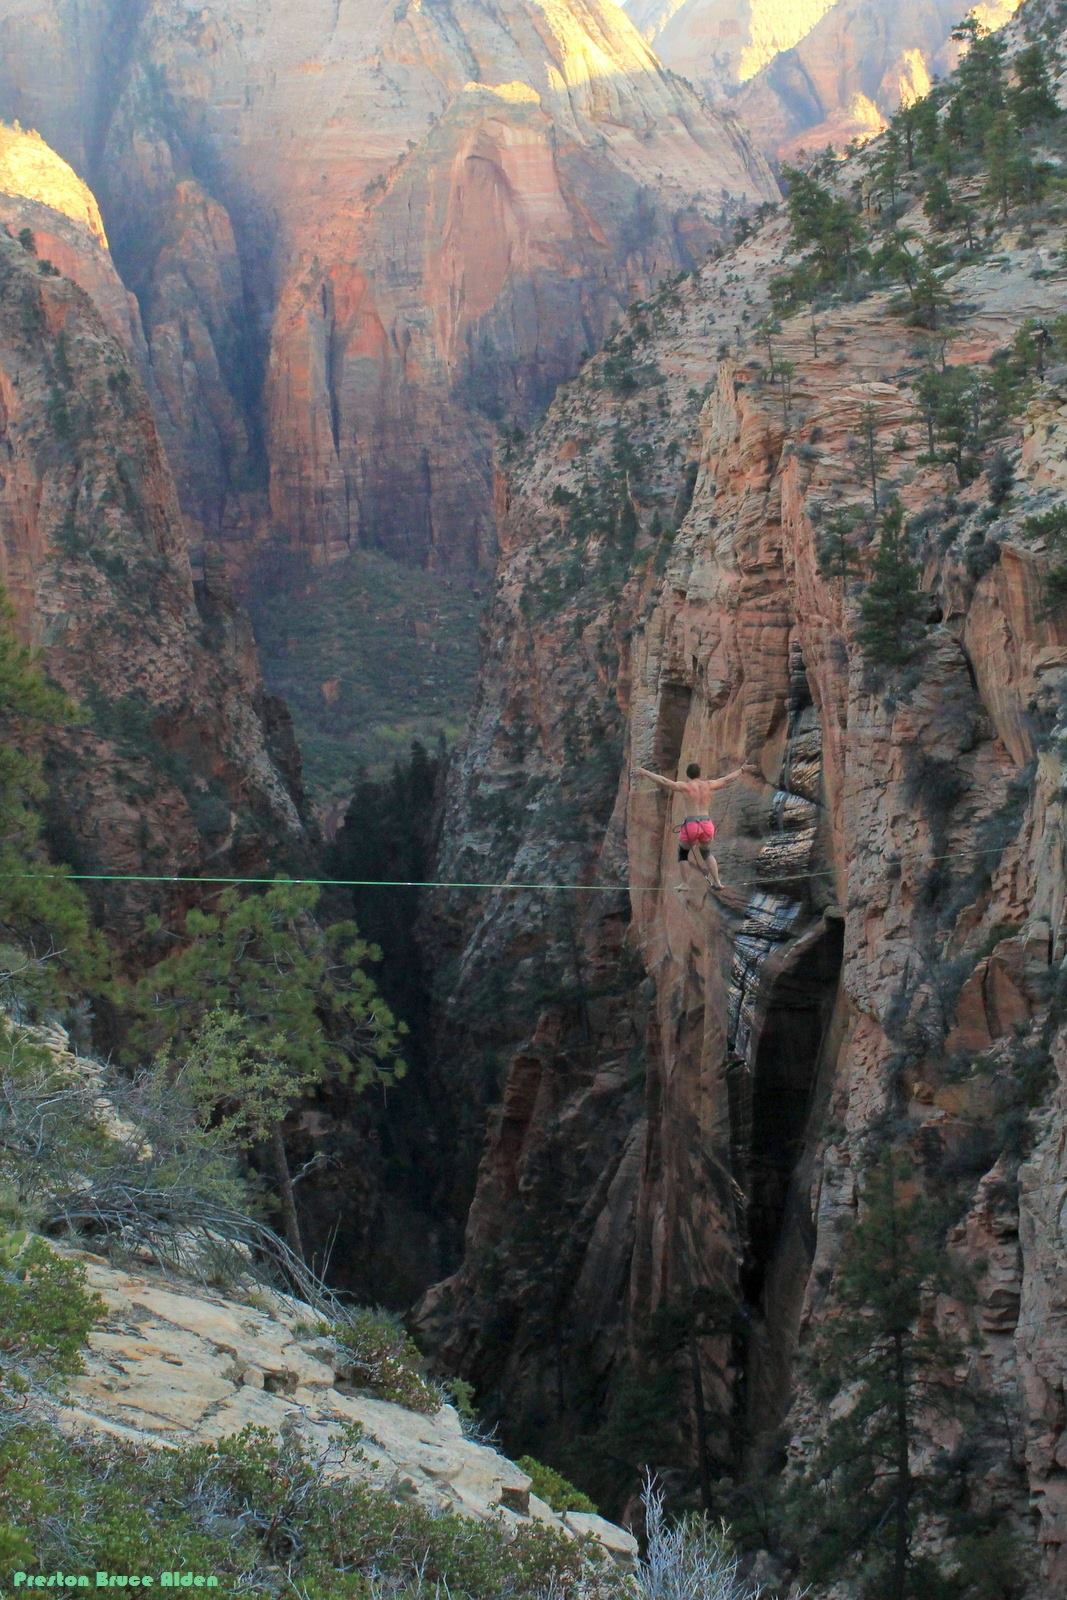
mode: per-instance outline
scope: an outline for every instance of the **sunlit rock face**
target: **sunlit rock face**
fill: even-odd
[[[799,44],[834,5],[834,0],[632,0],[627,9],[640,30],[665,62],[700,86],[723,93],[749,81],[781,53]]]
[[[85,227],[96,241],[106,247],[107,241],[100,212],[94,195],[68,164],[53,151],[38,134],[0,124],[0,192],[19,196],[42,205]]]
[[[830,142],[840,149],[853,138],[867,139],[879,131],[899,106],[927,92],[935,76],[952,69],[958,54],[950,33],[967,9],[956,0],[904,0],[897,6],[881,0],[681,0],[631,0],[628,11],[667,65],[686,76],[714,100],[735,96],[734,109],[764,151],[789,157],[801,146],[817,149]],[[999,27],[1013,15],[1019,0],[991,0],[971,9],[987,27]]]
[[[248,870],[297,855],[303,846],[297,759],[285,710],[265,695],[248,622],[214,584],[194,584],[176,490],[144,379],[149,358],[135,302],[124,287],[107,250],[95,197],[67,164],[37,136],[0,126],[0,580],[11,599],[18,636],[39,650],[44,668],[81,706],[81,718],[46,739],[48,840],[78,872],[194,874],[205,869]],[[140,887],[105,893],[109,930],[143,954],[146,893]]]
[[[479,565],[494,547],[489,447],[496,422],[527,423],[636,293],[699,257],[727,206],[774,195],[773,179],[736,126],[663,69],[628,18],[605,0],[508,0],[504,3],[354,0],[219,0],[191,9],[179,0],[88,8],[75,40],[66,8],[51,0],[0,17],[0,111],[42,128],[100,193],[117,262],[139,298],[165,409],[161,420],[195,532],[246,552],[270,534],[324,562],[368,544],[432,565]]]

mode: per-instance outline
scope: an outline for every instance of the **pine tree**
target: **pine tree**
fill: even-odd
[[[103,975],[104,949],[92,931],[86,900],[61,869],[49,864],[41,839],[42,821],[39,807],[47,792],[41,759],[34,746],[47,731],[75,720],[76,708],[64,693],[47,684],[31,652],[18,641],[12,625],[13,608],[0,588],[0,941],[7,947],[0,954],[0,985],[15,989],[23,999],[52,997],[66,985],[78,986]]]
[[[910,173],[915,169],[916,154],[925,159],[930,157],[940,136],[937,96],[929,94],[902,108],[894,120],[894,126],[899,128],[903,142],[906,170]]]
[[[909,556],[903,526],[903,508],[896,499],[883,514],[879,543],[871,579],[860,602],[860,623],[857,629],[858,640],[868,660],[880,666],[899,667],[910,661],[922,636],[926,600],[919,583],[920,568]]]
[[[952,38],[966,46],[966,52],[958,66],[955,78],[956,89],[945,120],[945,128],[950,138],[967,150],[980,150],[993,120],[1003,109],[1005,102],[1005,45],[999,34],[991,32],[972,14],[953,30]]]
[[[859,554],[855,542],[855,532],[863,516],[858,507],[835,510],[826,520],[823,526],[818,546],[819,572],[826,578],[846,581],[858,571],[860,564]]]
[[[945,177],[936,171],[931,177],[927,185],[922,209],[934,228],[939,231],[944,231],[952,226],[957,216],[957,210],[953,196]]]
[[[1059,118],[1062,113],[1052,86],[1047,59],[1041,45],[1035,42],[1019,52],[1013,60],[1014,84],[1008,93],[1008,104],[1019,128],[1025,130]]]
[[[873,164],[872,175],[888,198],[888,213],[886,220],[891,224],[896,222],[898,207],[898,196],[903,166],[903,150],[901,136],[895,127],[891,126],[876,147],[877,153]]]
[[[864,233],[862,220],[848,203],[825,187],[813,175],[786,166],[783,176],[789,187],[787,207],[792,229],[791,248],[798,251],[813,246],[812,260],[822,282],[833,283],[844,277],[850,282],[859,266],[866,260],[866,252],[861,249]]]
[[[1002,217],[1007,217],[1014,201],[1024,199],[1031,203],[1038,198],[1043,182],[1039,169],[1034,163],[1009,114],[1001,111],[990,124],[984,143],[984,156],[986,168],[985,196]]]
[[[931,260],[927,257],[918,264],[913,281],[909,288],[911,311],[908,321],[913,326],[935,331],[939,326],[944,313],[950,309],[953,303],[951,294],[938,276]]]
[[[902,1158],[886,1154],[869,1172],[861,1209],[833,1282],[832,1305],[809,1354],[813,1390],[825,1407],[815,1446],[791,1495],[791,1509],[806,1576],[817,1583],[855,1573],[870,1600],[928,1600],[937,1578],[915,1554],[916,1517],[937,1486],[916,1473],[917,1458],[934,1443],[932,1423],[962,1408],[951,1370],[960,1353],[957,1344],[938,1332],[925,1313],[930,1295],[951,1287],[949,1264],[931,1219],[929,1200],[916,1192],[909,1167]]]
[[[931,455],[953,465],[961,488],[972,481],[980,471],[979,452],[986,436],[987,427],[986,406],[989,383],[986,377],[967,365],[960,365],[941,371],[931,367],[922,374],[916,386],[921,414],[927,429]]]
[[[265,1082],[275,1081],[280,1063],[294,1086],[293,1099],[329,1081],[343,1083],[357,1092],[374,1082],[389,1083],[405,1071],[397,1054],[403,1029],[386,1006],[366,969],[381,953],[362,939],[352,921],[321,927],[314,918],[320,893],[314,886],[279,884],[257,893],[227,888],[213,911],[189,910],[181,936],[181,947],[148,971],[130,996],[137,1020],[131,1035],[136,1051],[163,1050],[174,1056],[204,1048],[206,1020],[216,1011],[239,1020],[241,1034],[228,1033],[225,1045],[234,1064],[233,1102],[247,1124],[261,1118]],[[301,1253],[283,1135],[284,1099],[273,1100],[277,1115],[267,1138],[290,1244]],[[247,1101],[240,1081],[246,1069],[250,1080]]]
[[[876,517],[880,509],[879,488],[881,473],[885,463],[885,456],[878,447],[879,417],[877,408],[870,401],[862,406],[859,414],[860,430],[858,439],[853,442],[853,448],[860,461],[865,479],[871,491],[873,513]]]

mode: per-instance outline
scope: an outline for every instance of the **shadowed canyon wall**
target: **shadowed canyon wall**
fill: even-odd
[[[255,870],[302,853],[305,841],[298,757],[285,708],[264,692],[250,628],[216,580],[194,586],[177,494],[142,376],[147,355],[137,309],[112,266],[95,201],[73,173],[39,138],[5,131],[0,136],[0,576],[13,601],[19,633],[40,650],[46,671],[81,705],[82,722],[49,738],[50,836],[65,860],[81,872],[179,872]],[[140,890],[110,903],[120,938],[135,937],[148,902]]]
[[[776,193],[766,166],[731,119],[710,112],[690,88],[664,71],[623,14],[599,0],[381,4],[378,0],[210,4],[192,11],[176,0],[69,9],[57,2],[29,10],[8,6],[0,17],[0,113],[37,127],[90,181],[100,198],[120,271],[139,299],[168,443],[194,540],[223,544],[233,565],[246,568],[269,537],[321,564],[366,545],[433,567],[477,567],[490,561],[495,541],[490,450],[496,423],[527,425],[635,292],[699,258],[725,213]]]
[[[447,1361],[470,1378],[513,1442],[553,1450],[580,1470],[619,1440],[602,1419],[622,1416],[667,1313],[688,1318],[688,1351],[679,1368],[689,1463],[719,1474],[805,1450],[814,1418],[795,1364],[830,1308],[835,1263],[860,1206],[862,1161],[874,1147],[908,1150],[953,1212],[949,1248],[975,1275],[975,1301],[933,1308],[974,1339],[966,1360],[1004,1413],[981,1444],[977,1496],[1040,1546],[1042,1600],[1063,1589],[1067,1544],[1060,1458],[1064,1448],[1062,1274],[1065,905],[1063,730],[1067,634],[1041,600],[1053,553],[1026,521],[1063,498],[1067,372],[1049,371],[1003,441],[1016,475],[1011,500],[997,503],[985,474],[965,488],[927,450],[914,389],[938,349],[949,363],[985,363],[1030,318],[1041,323],[1062,309],[1062,219],[1039,238],[1008,229],[952,279],[966,316],[949,335],[908,327],[885,291],[796,318],[774,333],[776,382],[753,335],[785,255],[786,223],[775,217],[738,249],[634,308],[618,335],[561,395],[507,472],[502,562],[470,743],[452,778],[441,877],[587,886],[572,896],[524,889],[439,900],[426,939],[439,958],[438,1071],[459,1103],[482,1107],[488,1128],[478,1169],[456,1165],[458,1194],[472,1193],[463,1266],[424,1298],[420,1319]],[[910,519],[927,599],[919,655],[903,673],[874,670],[859,643],[861,583],[829,575],[820,554],[828,516],[864,501],[863,430]],[[715,898],[674,857],[683,804],[633,775],[638,764],[673,773],[693,759],[712,775],[757,763],[719,797],[717,852],[727,891]]]

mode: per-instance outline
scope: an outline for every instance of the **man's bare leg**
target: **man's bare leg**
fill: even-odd
[[[686,863],[699,872],[706,884],[710,887],[714,887],[714,881],[706,865],[702,849],[697,846],[692,846]],[[679,891],[684,891],[685,883],[678,885]]]
[[[706,858],[706,867],[702,869],[711,887],[717,891],[722,890],[724,886],[721,879],[716,858],[710,854]],[[700,854],[701,860],[705,859],[701,850]]]
[[[706,881],[710,882],[708,874],[702,863],[702,857],[699,847],[691,846],[686,856],[679,864],[679,873],[680,881],[675,887],[676,892],[685,895],[687,884],[682,869],[686,864],[699,871]]]

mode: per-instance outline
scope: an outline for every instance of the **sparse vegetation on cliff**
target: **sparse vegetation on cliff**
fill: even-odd
[[[955,1375],[964,1351],[936,1320],[936,1296],[966,1292],[943,1246],[944,1223],[903,1158],[891,1152],[879,1156],[868,1173],[860,1216],[850,1233],[832,1285],[833,1307],[807,1351],[812,1392],[824,1408],[813,1445],[799,1469],[789,1496],[793,1535],[803,1553],[803,1568],[817,1584],[850,1575],[870,1600],[926,1600],[932,1596],[974,1595],[972,1571],[984,1540],[989,1563],[997,1562],[1002,1593],[1021,1593],[1020,1551],[1004,1564],[995,1521],[971,1500],[961,1443],[953,1456],[939,1447],[944,1426],[971,1423],[976,1402]],[[924,1515],[946,1515],[953,1540],[939,1558],[920,1551],[916,1540]]]
[[[47,794],[40,753],[41,735],[72,721],[78,713],[69,698],[47,683],[31,653],[17,641],[12,625],[13,611],[5,593],[0,589],[0,765],[0,1001],[37,1004],[101,975],[103,948],[91,925],[88,906],[78,887],[48,861],[41,842],[42,825],[41,806]]]

